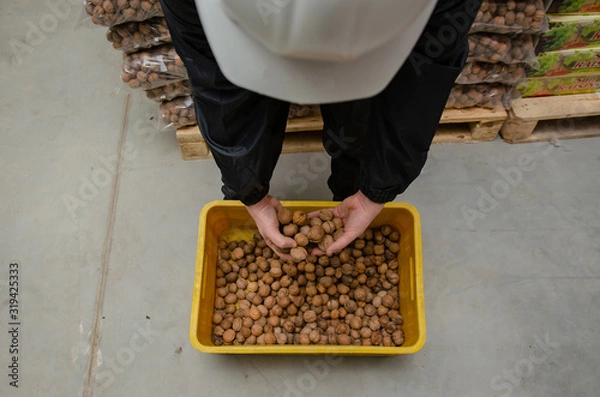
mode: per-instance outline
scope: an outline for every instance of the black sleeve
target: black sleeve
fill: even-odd
[[[222,174],[223,192],[226,199],[238,199],[247,205],[255,204],[269,192],[269,182],[281,151],[289,106],[289,103],[263,96],[236,86],[227,80],[222,73],[212,53],[205,35],[193,0],[160,0],[176,51],[184,62],[190,79],[198,124],[204,139],[208,145]]]
[[[468,53],[467,35],[481,4],[481,0],[440,0],[424,31],[406,62],[383,92],[375,96],[371,102],[366,140],[362,153],[360,176],[360,190],[372,201],[382,203],[394,200],[397,195],[401,193],[417,178],[426,162],[428,152],[449,95],[455,81],[463,67]]]

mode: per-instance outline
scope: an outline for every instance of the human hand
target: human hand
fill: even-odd
[[[336,207],[331,209],[334,215],[342,219],[344,224],[344,233],[333,243],[327,249],[326,254],[330,256],[342,250],[365,231],[369,226],[372,221],[380,212],[385,204],[375,203],[368,199],[362,192],[358,191],[357,193],[347,198]],[[318,216],[319,210],[309,214],[309,217],[313,217]],[[318,254],[323,252],[319,251],[313,253]]]
[[[281,203],[275,198],[267,194],[262,200],[255,204],[246,207],[256,224],[260,233],[269,247],[281,258],[285,260],[292,260],[291,254],[284,252],[287,249],[297,247],[295,240],[280,233],[277,213],[282,207]]]

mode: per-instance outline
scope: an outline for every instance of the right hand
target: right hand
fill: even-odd
[[[282,207],[281,203],[275,198],[267,194],[261,201],[253,205],[247,206],[248,211],[254,220],[260,233],[263,237],[267,245],[281,258],[285,260],[292,260],[291,255],[285,253],[280,250],[297,247],[295,240],[280,233],[279,228],[279,222],[277,217],[277,213]]]
[[[329,256],[341,251],[365,231],[376,216],[380,213],[384,206],[384,204],[374,202],[369,199],[359,190],[357,193],[347,198],[336,207],[331,209],[335,217],[342,218],[344,225],[344,231],[343,235],[327,248],[326,254]],[[319,249],[314,249],[313,254],[322,256],[323,252]],[[318,216],[319,210],[309,214],[309,218]]]

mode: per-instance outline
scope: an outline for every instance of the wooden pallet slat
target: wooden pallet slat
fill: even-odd
[[[323,128],[323,121],[321,116],[310,116],[308,117],[296,118],[288,120],[286,132],[291,133],[291,132],[314,131],[321,131]]]
[[[468,109],[446,109],[440,121],[440,125],[433,142],[438,143],[477,142],[493,140],[497,137],[502,126],[507,117],[507,113],[502,109],[489,109],[472,108]],[[324,150],[322,142],[323,119],[319,115],[288,120],[282,153],[289,153],[310,152]],[[191,126],[177,130],[177,137],[181,151],[184,160],[196,160],[210,157],[210,152],[207,145],[204,141],[197,126]]]
[[[465,109],[446,109],[443,114],[440,121],[440,125],[434,139],[434,143],[474,142],[494,140],[497,136],[503,124],[507,117],[506,111],[502,109],[469,108]],[[458,125],[457,124],[466,125],[461,128],[462,132],[449,133],[448,125]]]
[[[558,139],[569,139],[596,136],[600,136],[600,124],[595,129],[591,126],[584,131],[577,128],[563,128],[560,120],[580,118],[588,118],[600,115],[600,96],[596,94],[584,94],[580,95],[572,95],[545,97],[523,98],[515,101],[508,113],[508,118],[501,130],[501,136],[506,142],[515,143],[537,142]],[[557,122],[554,128],[546,123],[541,128],[540,121],[556,120]]]

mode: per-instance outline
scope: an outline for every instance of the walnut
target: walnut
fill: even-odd
[[[328,209],[324,209],[319,212],[319,218],[323,221],[331,221],[334,217],[333,213],[332,211]]]
[[[305,260],[308,254],[305,248],[301,246],[297,246],[299,247],[292,248],[290,251],[291,256],[293,257],[296,262],[299,262]]]
[[[281,208],[277,213],[277,217],[280,223],[284,225],[285,225],[289,224],[292,220],[292,211],[286,208]]]
[[[285,236],[292,237],[298,232],[298,227],[296,224],[292,223],[288,224],[283,227],[283,233]]]
[[[309,310],[304,313],[303,318],[307,323],[311,323],[316,321],[317,319],[317,315],[314,310]]]
[[[324,230],[319,226],[313,226],[308,233],[307,236],[310,242],[317,243],[321,242],[323,239],[325,235]]]
[[[301,233],[297,233],[294,237],[294,239],[298,245],[298,246],[303,247],[305,247],[309,244],[309,240],[306,234]]]
[[[300,226],[304,226],[307,221],[307,215],[302,211],[295,211],[293,214],[292,218],[292,222],[297,225]]]
[[[320,249],[324,252],[334,243],[334,239],[331,235],[327,234],[323,237],[323,238],[318,244],[319,249]]]

